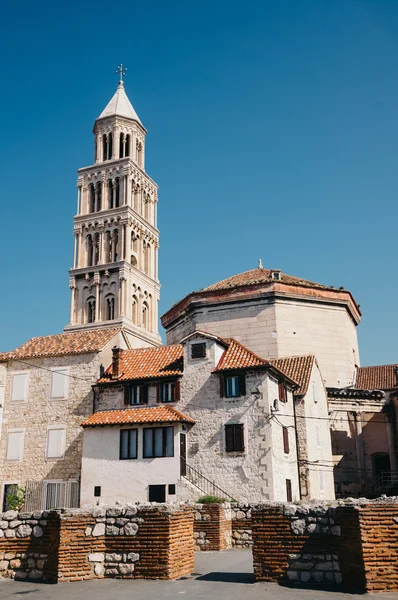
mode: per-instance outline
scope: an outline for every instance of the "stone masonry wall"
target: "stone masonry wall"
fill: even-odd
[[[0,521],[0,577],[38,580],[51,582],[74,581],[96,578],[115,578],[172,579],[192,573],[194,568],[193,511],[190,506],[170,505],[150,505],[146,504],[87,509],[17,514],[14,510],[3,514]]]
[[[230,506],[228,503],[224,505],[216,504],[198,504],[195,506],[194,525],[194,530],[195,550],[208,551],[214,551],[225,550],[232,547],[231,512]]]
[[[258,505],[243,504],[231,503],[231,514],[232,520],[231,524],[232,528],[232,546],[240,548],[251,547],[252,545],[252,532],[251,517],[252,509]]]

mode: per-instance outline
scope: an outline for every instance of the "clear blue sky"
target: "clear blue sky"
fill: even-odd
[[[61,332],[69,317],[68,269],[72,258],[72,220],[76,206],[76,169],[93,163],[92,124],[117,88],[116,66],[121,62],[129,68],[125,83],[129,97],[148,131],[146,164],[148,173],[159,185],[161,314],[187,293],[228,276],[255,267],[260,256],[264,266],[329,285],[344,286],[352,291],[364,312],[359,331],[362,364],[397,362],[397,306],[398,290],[396,237],[398,210],[398,2],[394,0],[189,0],[122,0],[118,2],[22,0],[3,4],[1,22],[1,176],[3,292],[0,296],[0,350],[10,350],[33,336]]]

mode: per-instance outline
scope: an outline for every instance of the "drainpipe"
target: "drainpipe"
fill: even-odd
[[[298,477],[299,495],[300,501],[303,497],[302,492],[301,476],[300,467],[300,458],[299,443],[297,429],[296,407],[294,394],[293,397],[293,403],[294,421],[295,429],[296,447],[297,465]]]

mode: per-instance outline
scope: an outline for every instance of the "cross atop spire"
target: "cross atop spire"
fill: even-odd
[[[123,68],[123,66],[124,65],[120,64],[115,72],[115,73],[120,75],[119,84],[119,86],[123,86],[123,78],[125,75],[127,71],[127,68]]]

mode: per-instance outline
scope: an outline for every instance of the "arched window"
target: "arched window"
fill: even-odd
[[[102,148],[103,152],[102,153],[104,162],[106,159],[107,161],[107,135],[105,134],[103,134],[102,139]]]
[[[146,197],[145,206],[145,219],[148,221],[150,221],[150,214],[151,208],[150,197],[148,196]]]
[[[105,263],[109,263],[112,262],[112,249],[111,232],[106,230],[105,235]]]
[[[90,184],[89,187],[89,212],[91,213],[95,212],[95,193],[94,184]]]
[[[100,234],[96,233],[93,240],[93,265],[97,265],[99,262],[100,241]]]
[[[97,205],[96,210],[99,211],[102,209],[102,184],[101,182],[97,182],[97,190],[96,188],[97,196]]]
[[[115,183],[116,187],[115,200],[115,206],[113,207],[119,207],[120,191],[120,179],[118,178],[116,178]]]
[[[87,300],[87,323],[91,323],[95,322],[96,310],[96,303],[95,298],[92,297]]]
[[[127,134],[125,140],[125,154],[123,154],[127,157],[130,156],[130,134]]]
[[[113,186],[111,178],[110,180],[109,178],[107,186],[108,196],[108,209],[114,208],[113,207]]]
[[[148,303],[145,301],[144,300],[142,307],[142,323],[145,329],[149,329],[150,318],[149,307]]]
[[[108,135],[108,160],[110,160],[112,159],[113,151],[113,135],[114,134],[110,133]]]
[[[151,245],[147,243],[145,244],[144,245],[144,265],[145,273],[149,276],[151,276]]]
[[[107,320],[113,320],[115,317],[115,298],[112,296],[108,296],[106,299],[106,312]]]
[[[124,133],[120,133],[119,140],[119,158],[122,158],[124,155],[124,147],[123,149],[124,143]]]
[[[133,295],[132,300],[132,320],[134,324],[138,324],[138,300],[137,296]]]
[[[111,262],[117,262],[119,259],[119,233],[117,229],[115,229],[112,234],[112,251]]]
[[[93,242],[91,234],[90,234],[86,236],[87,254],[87,266],[92,266],[93,264]]]
[[[139,213],[139,209],[141,190],[140,188],[137,184],[134,189],[134,203],[133,207],[136,212]]]

